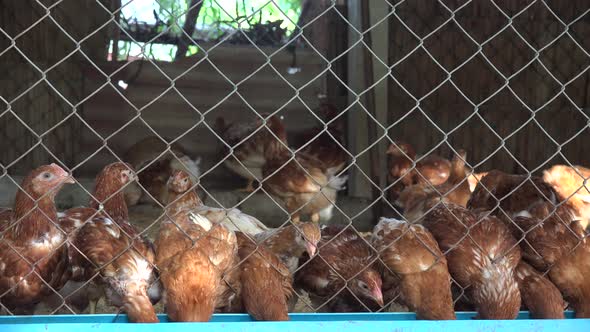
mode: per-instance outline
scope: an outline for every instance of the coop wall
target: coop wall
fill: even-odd
[[[229,123],[237,121],[251,121],[257,117],[256,113],[277,113],[284,116],[288,133],[294,134],[319,124],[308,108],[314,109],[318,104],[318,95],[324,91],[325,77],[320,57],[311,51],[297,51],[295,64],[291,52],[274,48],[265,48],[260,51],[253,47],[234,45],[225,45],[214,47],[202,45],[209,53],[200,52],[195,56],[173,63],[138,61],[128,64],[105,62],[98,64],[105,73],[116,73],[111,80],[113,85],[104,86],[104,76],[92,67],[87,67],[85,91],[98,91],[85,103],[84,118],[93,131],[84,129],[82,152],[78,155],[77,162],[87,161],[79,172],[89,176],[96,173],[107,163],[115,158],[112,153],[121,157],[130,146],[144,137],[156,135],[170,141],[174,139],[194,156],[201,156],[204,171],[219,163],[222,157],[218,153],[224,145],[215,133],[215,121],[219,116]],[[209,182],[228,178],[228,171],[222,167],[218,167],[204,181]],[[301,71],[293,75],[287,72],[290,66],[297,66]],[[121,80],[129,86],[124,90],[116,84]],[[106,143],[109,148],[92,155]],[[266,56],[275,53],[268,64]]]
[[[1,2],[0,7],[0,46],[2,57],[0,65],[0,149],[0,163],[13,174],[25,174],[34,166],[58,160],[71,165],[81,149],[78,139],[81,123],[77,117],[82,108],[83,88],[83,63],[106,56],[108,41],[107,36],[113,24],[105,24],[111,17],[102,7],[110,8],[112,2],[107,0],[97,1],[92,0],[72,1],[44,1],[43,5],[51,7],[51,19],[44,19],[47,10],[33,0]],[[70,15],[83,12],[87,15]],[[9,36],[15,37],[13,45]]]
[[[395,13],[421,38],[431,34],[423,43],[428,52],[418,46],[419,42],[398,19],[390,19],[390,64],[394,65],[389,86],[390,107],[389,124],[396,124],[390,131],[390,138],[414,143],[419,152],[429,152],[445,140],[456,149],[467,149],[469,162],[482,170],[497,168],[505,171],[521,173],[537,169],[544,165],[564,162],[562,156],[554,156],[559,150],[558,144],[565,144],[560,151],[573,164],[590,164],[590,157],[585,151],[590,134],[587,128],[589,79],[587,54],[580,50],[567,34],[557,38],[564,31],[564,25],[540,2],[535,3],[521,15],[517,15],[527,5],[521,1],[506,1],[500,4],[506,15],[516,17],[512,26],[508,26],[508,19],[490,1],[472,2],[458,12],[453,21],[448,10],[436,1],[411,1],[398,6]],[[550,3],[556,15],[566,23],[574,22],[567,31],[587,49],[590,44],[590,23],[587,17],[573,21],[584,12],[587,3],[583,1],[563,1]],[[477,46],[464,33],[467,32],[477,43],[483,43],[482,54],[477,54]],[[447,4],[452,11],[463,5],[456,1]],[[541,51],[536,62],[535,53],[527,44]],[[451,153],[444,143],[439,151]],[[570,100],[560,93],[562,84]],[[400,84],[415,97],[410,97]],[[438,29],[445,20],[451,21]],[[418,49],[405,58],[414,48]]]

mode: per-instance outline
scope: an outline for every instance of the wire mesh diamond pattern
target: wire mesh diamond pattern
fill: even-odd
[[[0,306],[4,314],[123,312],[134,322],[155,322],[160,311],[177,321],[207,321],[213,312],[247,312],[259,320],[283,320],[288,312],[415,311],[419,319],[454,319],[456,311],[477,311],[480,318],[515,319],[522,304],[536,317],[560,318],[569,305],[579,318],[587,316],[587,279],[571,275],[588,276],[589,243],[586,238],[589,168],[584,148],[588,133],[588,102],[590,6],[583,1],[560,3],[538,0],[525,1],[297,1],[29,0],[0,5],[0,67],[5,81],[0,90],[1,165],[0,254]],[[533,306],[542,297],[551,297],[552,310]]]

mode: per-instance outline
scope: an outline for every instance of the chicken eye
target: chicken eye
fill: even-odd
[[[188,178],[184,178],[182,182],[184,184],[186,184],[188,182]]]
[[[360,287],[365,290],[368,290],[368,287],[366,283],[362,282],[360,282]]]
[[[52,178],[52,174],[48,172],[46,172],[42,174],[43,179],[48,180]]]

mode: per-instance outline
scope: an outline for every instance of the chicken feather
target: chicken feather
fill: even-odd
[[[392,219],[382,218],[373,230],[371,241],[374,247],[380,252],[380,256],[386,265],[401,278],[400,285],[401,297],[410,309],[416,312],[418,319],[429,319],[433,320],[450,319],[455,319],[451,289],[451,282],[446,259],[440,250],[436,241],[430,232],[421,225],[413,225],[403,221]]]

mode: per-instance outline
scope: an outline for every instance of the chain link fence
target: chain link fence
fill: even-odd
[[[589,163],[586,155],[590,6],[583,1],[557,3],[545,1],[289,1],[231,2],[222,0],[174,2],[173,10],[167,10],[170,1],[140,2],[159,8],[154,25],[134,23],[124,11],[131,1],[30,1],[0,4],[0,60],[4,80],[1,97],[2,201],[15,207],[0,211],[0,305],[7,314],[126,312],[133,321],[155,321],[155,312],[167,312],[173,320],[203,319],[181,305],[180,293],[194,294],[208,267],[220,281],[212,306],[219,312],[252,312],[256,307],[255,298],[273,290],[255,286],[278,278],[280,291],[293,297],[272,305],[292,311],[416,311],[419,318],[453,319],[455,310],[476,310],[482,318],[515,318],[522,302],[528,309],[538,294],[525,283],[543,282],[545,294],[553,294],[561,315],[568,305],[583,317],[585,308],[576,290],[585,288],[585,280],[564,276],[566,267],[574,265],[586,276],[587,227],[588,170],[577,165]],[[232,22],[204,22],[196,27],[230,25],[206,40],[196,38],[208,34],[185,21],[197,22],[200,11]],[[63,188],[57,198],[58,211],[52,208],[55,190],[68,180],[56,164],[27,177],[38,165],[56,163],[76,178],[75,189]],[[448,311],[440,313],[415,297],[419,288]],[[264,310],[256,319],[280,319]],[[261,22],[266,12],[277,21]]]

